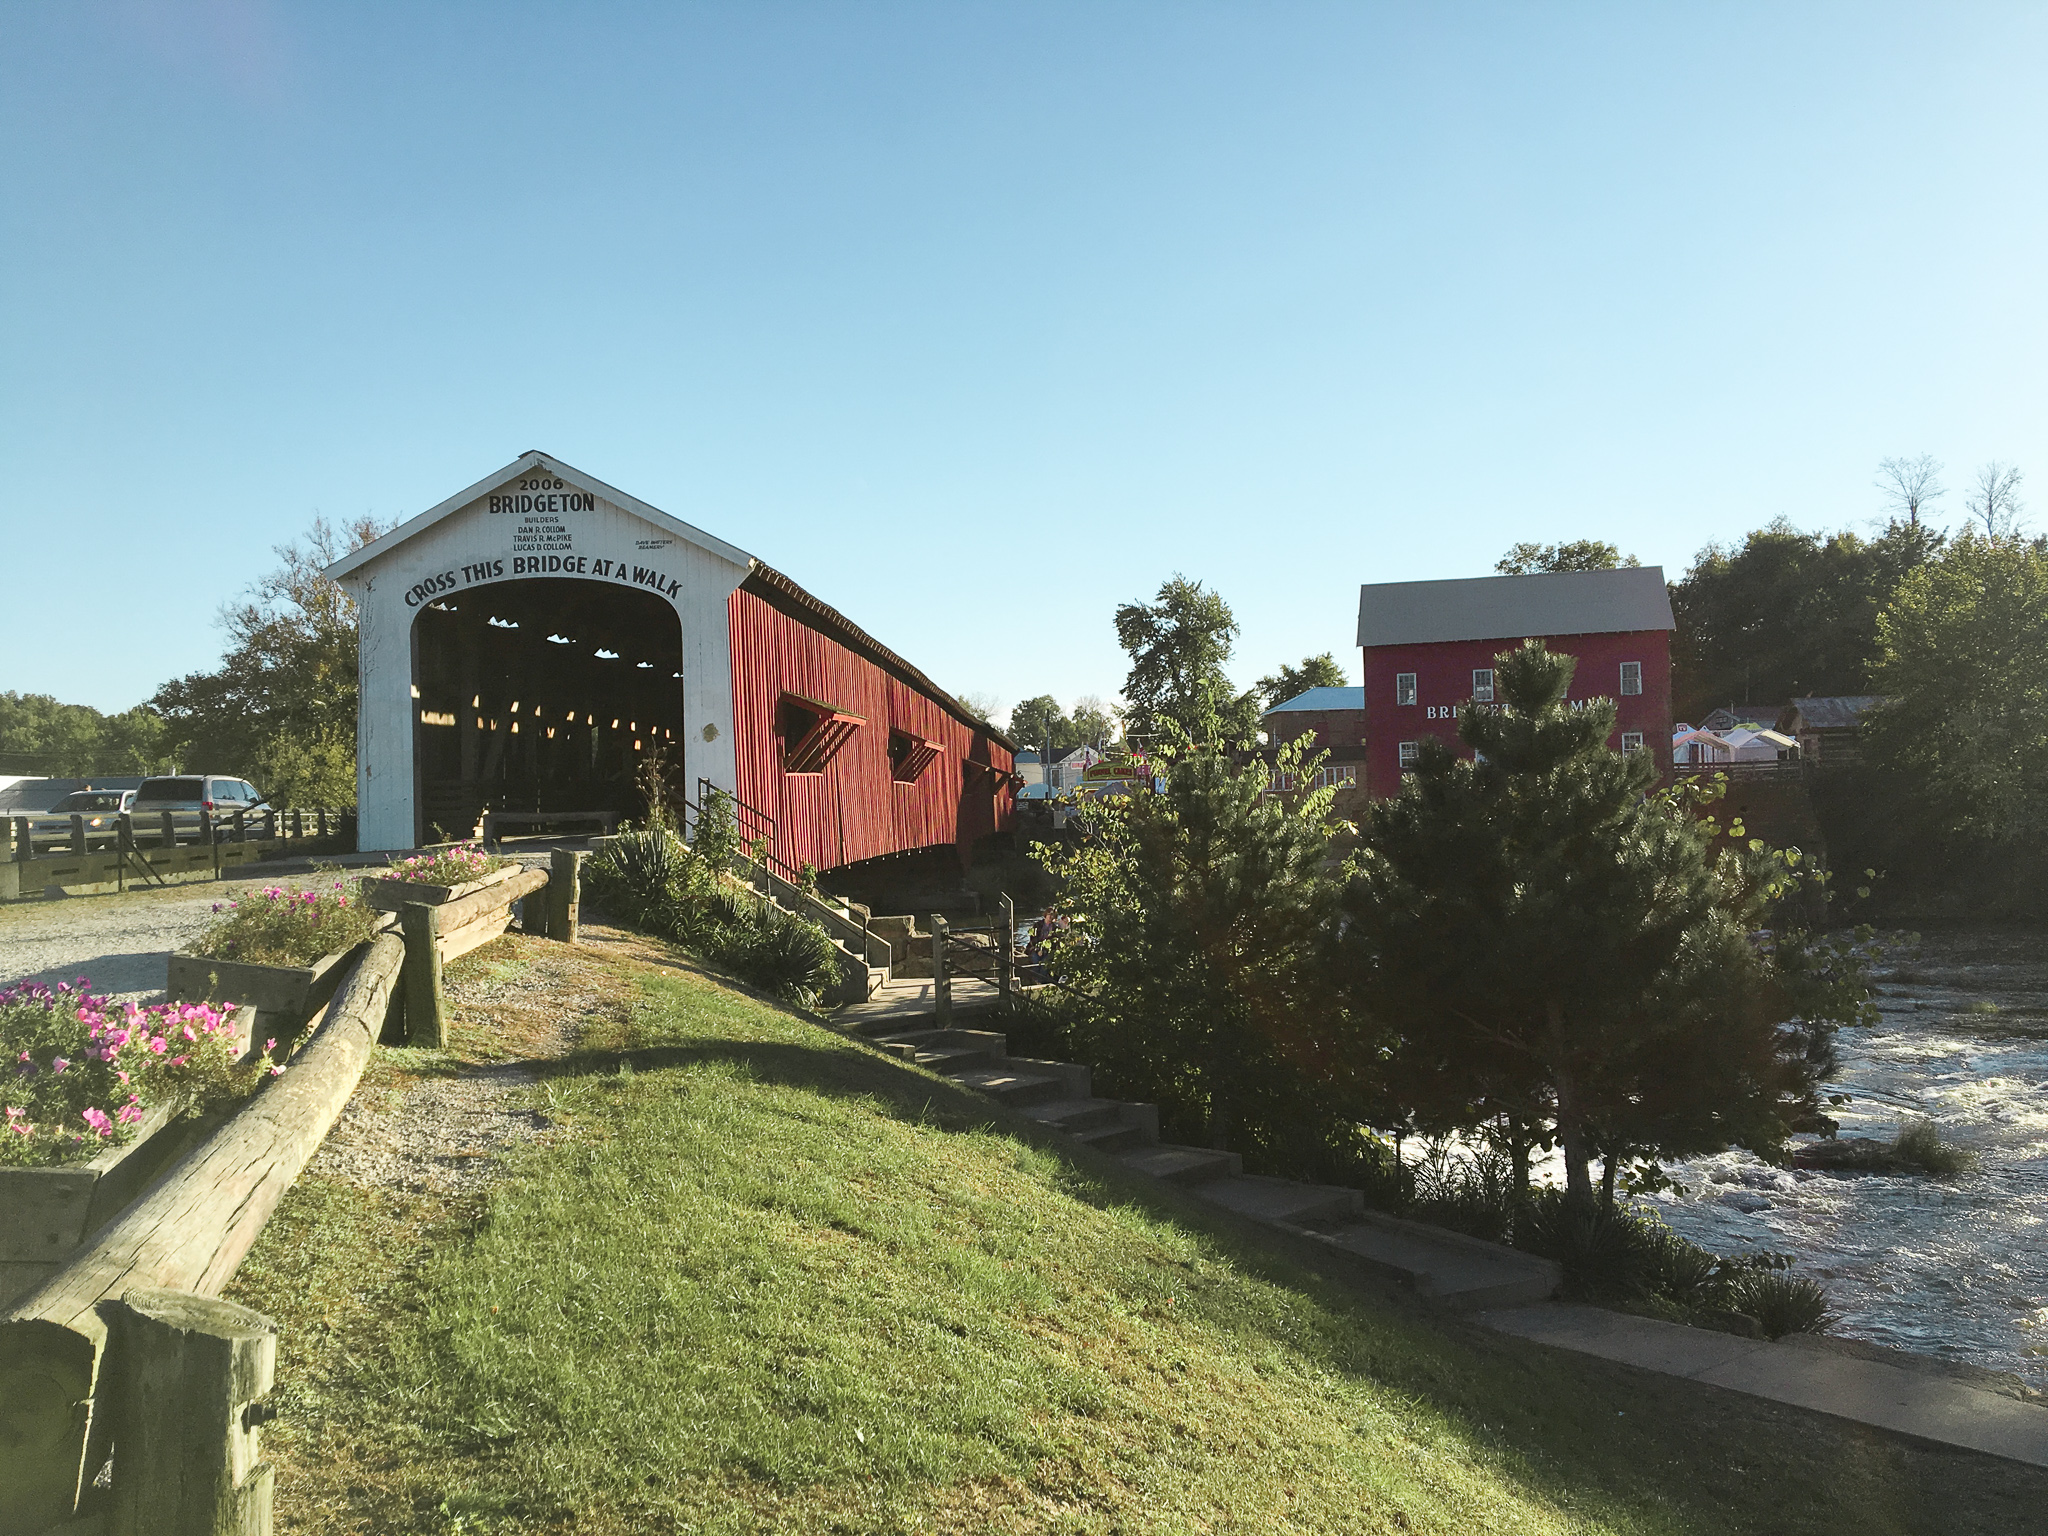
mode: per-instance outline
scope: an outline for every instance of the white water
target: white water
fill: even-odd
[[[1659,1197],[1659,1209],[1674,1230],[1721,1254],[1767,1248],[1793,1256],[1797,1272],[1822,1281],[1839,1316],[1831,1332],[2019,1374],[2031,1387],[2048,1390],[2048,957],[2048,936],[1978,933],[1928,934],[1917,944],[1893,942],[1878,970],[1882,1023],[1838,1036],[1845,1069],[1832,1087],[1852,1101],[1834,1110],[1843,1134],[1890,1138],[1907,1118],[1926,1116],[1951,1140],[1979,1154],[1980,1170],[1948,1184],[1921,1177],[1851,1176],[1776,1170],[1740,1152],[1705,1158],[1669,1169],[1690,1194]]]

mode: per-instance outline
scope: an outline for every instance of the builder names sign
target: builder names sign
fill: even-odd
[[[578,553],[574,514],[597,511],[596,496],[567,487],[560,478],[530,475],[502,492],[488,495],[478,503],[486,516],[480,530],[505,553],[479,556],[416,580],[405,592],[405,605],[414,609],[467,586],[523,577],[556,576],[612,581],[638,586],[673,600],[680,593],[680,582],[665,572],[627,558]],[[669,546],[671,539],[635,539],[639,550]],[[608,544],[623,532],[601,527],[598,538]]]

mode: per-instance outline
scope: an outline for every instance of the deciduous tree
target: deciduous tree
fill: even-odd
[[[224,610],[220,621],[229,641],[220,669],[166,682],[151,701],[166,721],[168,737],[188,769],[242,774],[255,780],[276,804],[353,805],[355,797],[358,625],[355,603],[341,587],[321,574],[326,565],[384,533],[388,525],[368,517],[340,527],[318,517],[303,539],[277,548],[282,564],[256,584],[247,599]]]
[[[1876,538],[1801,532],[1782,517],[1751,533],[1738,545],[1708,545],[1671,592],[1677,628],[1674,647],[1674,703],[1679,718],[1695,720],[1719,704],[1780,703],[1794,696],[1872,693],[1869,663],[1875,652],[1877,616],[1904,576],[1940,549],[1944,536],[1926,524],[1895,520]]]
[[[1259,679],[1255,687],[1269,707],[1296,697],[1312,688],[1345,686],[1349,680],[1331,652],[1304,658],[1298,667],[1282,664],[1274,673]]]
[[[1238,746],[1252,743],[1258,730],[1257,694],[1236,691],[1224,669],[1240,628],[1221,595],[1177,574],[1161,586],[1154,602],[1121,604],[1114,617],[1119,642],[1133,661],[1123,690],[1129,706],[1128,727],[1132,733],[1146,739],[1173,739],[1185,743]],[[1197,732],[1211,728],[1220,734],[1206,738]]]
[[[65,704],[46,694],[0,693],[0,771],[40,776],[147,775],[167,767],[163,720],[146,705],[109,716],[89,706]]]
[[[1863,747],[1871,762],[1917,787],[1917,797],[1942,830],[2040,845],[2048,841],[2048,554],[2040,541],[2009,536],[1987,537],[1972,529],[1959,536],[1937,559],[1908,574],[1878,621],[1874,686],[1890,701],[1865,721]]]
[[[1623,557],[1615,544],[1594,540],[1577,540],[1549,545],[1530,542],[1516,543],[1496,564],[1496,573],[1504,575],[1521,575],[1602,570],[1638,566],[1640,562],[1633,554]]]

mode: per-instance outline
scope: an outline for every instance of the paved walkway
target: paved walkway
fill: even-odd
[[[884,1031],[887,1025],[899,1023],[907,1027],[918,1023],[929,1024],[934,1015],[933,982],[930,978],[895,978],[878,985],[868,1002],[844,1005],[831,1013],[834,1023],[853,1032],[871,1035]],[[955,977],[951,983],[953,1010],[956,1017],[993,1011],[1001,998],[997,987],[974,978]]]
[[[1823,1344],[1796,1338],[1771,1343],[1583,1306],[1556,1303],[1478,1313],[1477,1320],[1499,1331],[1555,1347],[1709,1384],[1937,1443],[2048,1468],[2048,1409],[1922,1371],[1832,1352]]]

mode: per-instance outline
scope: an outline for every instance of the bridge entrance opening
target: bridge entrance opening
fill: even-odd
[[[644,810],[633,780],[649,750],[668,752],[675,781],[682,782],[682,662],[680,622],[671,604],[651,593],[606,582],[571,578],[529,578],[474,588],[424,606],[413,623],[416,838],[423,844],[473,836],[484,812],[604,811],[636,816]]]

